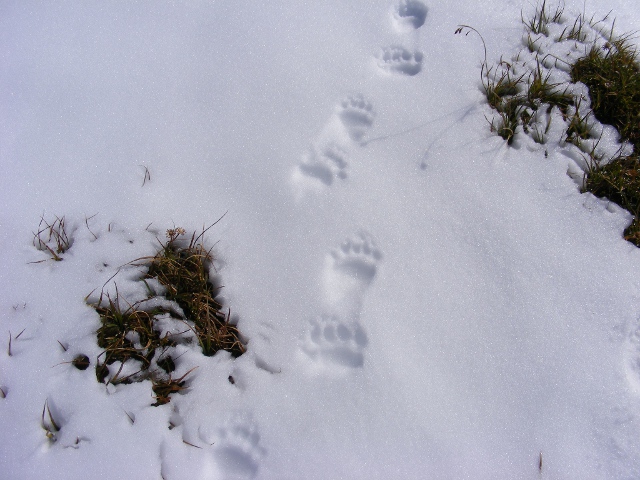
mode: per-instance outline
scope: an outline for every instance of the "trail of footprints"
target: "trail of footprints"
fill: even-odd
[[[320,314],[310,320],[300,346],[304,356],[314,365],[329,369],[353,369],[363,366],[368,339],[360,318],[364,298],[377,273],[382,254],[371,235],[362,231],[348,238],[327,255],[323,273],[323,293],[324,307]],[[263,448],[258,428],[249,413],[233,414],[225,421],[182,418],[176,410],[172,418],[174,429],[182,432],[182,436],[168,436],[160,446],[161,469],[162,479],[182,478],[184,473],[198,464],[202,478],[252,479],[257,475],[261,462],[267,451]],[[297,178],[328,186],[347,178],[351,151],[362,145],[375,120],[376,112],[371,102],[362,94],[354,93],[342,99],[317,139],[303,156],[296,170]],[[399,44],[382,48],[376,57],[379,70],[389,74],[403,76],[413,76],[421,73],[423,56],[420,52],[407,49]],[[399,35],[410,34],[424,25],[427,15],[427,7],[419,0],[400,0],[391,10],[391,20]],[[172,405],[180,404],[177,398]]]
[[[334,113],[325,125],[317,139],[302,156],[302,158],[294,172],[293,179],[304,187],[310,185],[330,187],[334,182],[348,178],[349,152],[356,146],[362,145],[365,138],[375,119],[375,111],[370,101],[363,94],[357,93],[346,97],[338,104]],[[416,50],[407,49],[399,43],[381,48],[375,58],[379,70],[385,74],[404,76],[415,76],[422,71],[423,54]],[[391,8],[390,17],[400,40],[405,40],[425,24],[428,10],[425,4],[418,0],[401,0]]]
[[[359,232],[328,254],[323,273],[323,297],[325,304],[324,311],[310,320],[300,348],[313,363],[330,368],[340,367],[351,368],[361,367],[364,363],[364,352],[368,342],[366,331],[360,320],[361,308],[366,291],[376,275],[382,255],[371,235],[365,232]],[[367,134],[375,119],[375,111],[370,101],[363,94],[354,94],[346,97],[340,102],[331,118],[324,127],[317,140],[302,157],[295,174],[297,179],[330,187],[336,181],[348,178],[349,152],[355,147],[363,145]],[[407,49],[400,43],[381,48],[376,57],[377,66],[383,73],[402,76],[415,76],[422,71],[423,56],[421,52]],[[403,40],[425,24],[428,11],[426,5],[418,0],[401,0],[391,8],[390,17],[396,31]]]

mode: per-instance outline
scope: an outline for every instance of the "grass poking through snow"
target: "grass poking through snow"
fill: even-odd
[[[185,231],[179,227],[167,231],[167,238],[155,256],[138,259],[130,263],[147,270],[140,280],[145,283],[150,297],[129,304],[116,290],[115,297],[101,294],[97,303],[92,306],[100,316],[100,326],[96,332],[98,345],[103,349],[96,364],[96,377],[99,382],[121,384],[151,380],[156,406],[169,403],[171,394],[183,392],[186,377],[195,367],[177,379],[172,378],[172,373],[176,368],[175,348],[179,345],[188,345],[196,341],[204,356],[211,356],[221,350],[228,351],[234,358],[242,355],[246,350],[237,327],[230,322],[230,312],[225,313],[221,304],[216,301],[220,288],[211,281],[209,272],[213,263],[212,253],[203,246],[202,237],[208,229],[204,229],[200,235],[193,234],[188,242],[184,239]],[[162,286],[162,293],[157,295],[150,284],[155,282]],[[77,368],[84,367],[85,363],[81,361]]]
[[[57,440],[57,434],[61,431],[61,427],[58,422],[56,422],[50,408],[48,400],[46,400],[42,411],[41,422],[41,426],[45,431],[45,435],[49,441],[53,443]]]
[[[160,331],[155,327],[155,316],[166,312],[162,309],[154,309],[149,311],[139,308],[139,304],[129,305],[123,310],[120,305],[123,300],[118,297],[114,299],[108,297],[108,305],[94,305],[96,312],[100,315],[101,325],[97,332],[98,345],[102,348],[104,357],[96,366],[96,373],[98,381],[103,382],[109,374],[108,366],[118,362],[121,366],[130,361],[137,361],[139,365],[139,371],[123,378],[119,377],[120,371],[109,379],[109,383],[128,383],[145,378],[158,349],[163,352],[176,343],[167,335],[162,336]]]
[[[552,39],[553,42],[571,41],[584,44],[585,55],[568,63],[554,55],[542,56],[542,43],[551,40],[551,25],[565,23],[563,3],[554,8],[545,1],[537,5],[534,14],[528,17],[522,16],[526,37],[524,42],[530,54],[535,56],[535,67],[527,66],[517,58],[512,63],[501,60],[495,67],[488,67],[485,40],[472,26],[460,25],[455,34],[476,32],[484,43],[485,57],[481,70],[482,83],[488,105],[497,112],[497,116],[489,122],[491,130],[512,146],[520,131],[529,135],[537,143],[546,143],[551,124],[551,112],[556,107],[561,115],[554,117],[563,122],[564,136],[557,141],[574,144],[581,150],[587,164],[583,190],[615,202],[635,215],[633,223],[623,232],[626,239],[640,247],[640,159],[640,69],[637,49],[632,43],[631,35],[614,36],[612,27],[607,34],[602,25],[608,16],[598,22],[580,15]],[[591,118],[617,128],[621,138],[634,146],[634,154],[605,159],[603,154],[597,151],[601,138],[594,138]],[[568,86],[551,83],[552,71],[559,63],[570,75],[570,83],[583,82],[588,88],[590,107],[584,108],[582,96],[570,92]],[[599,40],[588,40],[594,31]]]
[[[599,197],[605,197],[626,209],[634,215],[634,219],[630,226],[624,231],[624,238],[640,247],[640,160],[637,154],[629,156],[621,156],[602,166],[593,168],[587,175],[584,190],[590,192]]]
[[[61,217],[55,216],[52,221],[46,221],[43,214],[40,220],[37,232],[34,233],[33,244],[39,250],[48,252],[53,260],[58,261],[63,260],[62,255],[72,246],[72,238],[68,231],[64,215]]]
[[[548,37],[549,33],[548,26],[552,23],[557,23],[561,22],[564,9],[563,5],[559,4],[555,9],[547,6],[546,0],[544,0],[539,8],[536,9],[533,16],[526,18],[522,15],[521,16],[522,22],[529,31],[531,33],[536,34],[542,34]]]
[[[612,31],[608,42],[602,48],[594,45],[585,57],[579,60],[572,66],[571,74],[573,81],[579,81],[588,86],[593,114],[600,122],[614,126],[620,134],[622,140],[628,141],[634,145],[634,154],[627,156],[620,156],[603,165],[596,163],[587,173],[584,190],[601,197],[605,197],[631,212],[634,216],[634,220],[624,233],[625,238],[636,245],[640,246],[640,162],[639,158],[640,146],[640,69],[637,48],[633,46],[629,34],[615,39]]]
[[[185,379],[191,372],[197,368],[196,366],[177,379],[173,379],[170,374],[168,378],[157,378],[152,380],[152,389],[155,395],[156,402],[151,405],[156,406],[167,404],[170,400],[170,395],[174,393],[179,393],[186,389],[185,383]]]
[[[167,241],[150,263],[147,278],[155,278],[167,289],[166,298],[176,302],[193,325],[193,329],[204,355],[211,356],[220,350],[226,350],[236,357],[242,354],[245,350],[236,327],[230,323],[229,313],[224,313],[221,306],[216,300],[219,288],[213,285],[208,274],[213,260],[210,253],[199,241],[202,234],[197,237],[193,234],[188,244],[183,245],[180,238],[185,232],[181,229],[172,229],[167,232]]]
[[[591,107],[595,116],[600,122],[614,126],[620,134],[623,140],[629,140],[637,149],[640,144],[640,69],[637,62],[637,51],[630,41],[630,37],[626,35],[616,39],[612,38],[604,47],[593,46],[586,56],[576,62],[571,69],[571,75],[574,82],[581,82],[588,86],[591,100]]]

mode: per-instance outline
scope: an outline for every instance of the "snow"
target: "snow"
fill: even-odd
[[[518,55],[533,60],[522,40],[521,7],[527,15],[533,7],[508,0],[439,2],[416,0],[352,2],[148,2],[20,0],[0,4],[0,156],[2,165],[0,227],[0,389],[0,471],[3,478],[203,479],[452,478],[640,478],[640,253],[621,237],[631,214],[579,190],[584,159],[577,147],[563,142],[555,115],[546,145],[519,134],[512,149],[488,129],[492,113],[480,89],[481,42],[475,34],[453,35],[459,24],[470,24],[484,36],[490,64]],[[224,299],[247,342],[247,353],[235,359],[225,352],[205,358],[197,346],[180,346],[175,379],[187,373],[187,390],[154,408],[150,381],[108,387],[95,380],[97,314],[85,301],[115,290],[132,302],[147,295],[132,260],[155,254],[167,228],[181,227],[196,232],[222,218],[204,237],[215,256]],[[568,25],[584,10],[599,19],[612,9],[618,32],[637,30],[640,13],[632,2],[595,0],[587,3],[567,1],[564,16]],[[40,217],[50,222],[64,217],[72,244],[59,263],[33,245]],[[606,131],[598,148],[610,155],[620,147],[615,132],[594,122],[593,129]],[[52,441],[41,426],[45,404],[60,429]],[[578,55],[571,42],[540,44],[556,55]],[[88,355],[92,365],[83,372],[67,363],[80,353]]]

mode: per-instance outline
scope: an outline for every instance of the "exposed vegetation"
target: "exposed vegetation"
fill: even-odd
[[[602,123],[612,125],[618,130],[622,139],[630,141],[637,149],[640,144],[640,69],[637,62],[637,50],[630,42],[630,36],[625,36],[615,39],[612,33],[609,41],[603,48],[594,45],[586,56],[575,63],[570,70],[573,81],[583,83],[588,86],[591,103],[591,107],[596,118]]]
[[[546,143],[551,124],[553,108],[558,108],[565,135],[558,141],[574,144],[584,153],[586,167],[583,190],[616,202],[635,216],[634,223],[623,232],[626,239],[640,247],[640,185],[638,152],[640,147],[640,69],[637,50],[632,44],[630,35],[615,36],[612,29],[605,33],[601,24],[607,17],[597,22],[580,15],[557,35],[558,26],[565,22],[563,3],[552,9],[544,0],[530,17],[521,16],[526,35],[524,42],[529,52],[535,56],[535,68],[515,68],[514,64],[502,60],[494,67],[489,67],[482,37],[475,29],[466,25],[459,26],[455,33],[474,32],[480,36],[485,50],[485,59],[481,69],[482,83],[488,104],[497,112],[497,117],[489,121],[491,130],[512,145],[520,131],[531,136],[536,143]],[[634,147],[634,154],[605,158],[597,149],[600,139],[593,132],[594,119],[617,128],[622,141],[629,141]],[[585,45],[585,55],[569,64],[551,54],[543,55],[541,44],[551,36],[551,24],[557,24],[553,42],[571,41]],[[551,82],[552,72],[559,62],[569,72],[571,84],[581,82],[588,87],[589,102],[569,89],[569,82],[555,83]],[[593,31],[597,38],[589,40]]]
[[[46,400],[43,408],[41,418],[41,426],[45,431],[45,435],[49,441],[53,443],[57,440],[57,435],[61,428],[60,424],[55,420],[50,407],[48,400]]]
[[[586,178],[584,190],[591,192],[598,197],[605,197],[631,212],[634,216],[633,222],[624,232],[624,238],[640,247],[640,161],[637,154],[629,156],[621,156],[604,165],[591,169]]]
[[[33,244],[39,250],[48,252],[52,260],[59,261],[63,260],[62,255],[72,246],[72,238],[68,231],[64,216],[61,217],[55,216],[53,220],[48,221],[42,216],[39,223],[37,232],[34,232]]]
[[[526,18],[522,14],[521,17],[522,22],[529,31],[534,34],[543,34],[547,37],[549,34],[548,25],[551,23],[559,23],[562,19],[564,7],[560,4],[554,9],[547,6],[546,0],[544,0],[538,9],[537,8],[532,17]]]
[[[548,115],[553,107],[559,108],[563,115],[567,115],[570,106],[575,105],[575,97],[559,84],[550,81],[550,72],[545,72],[541,59],[536,59],[536,67],[533,71],[516,72],[512,63],[502,60],[494,67],[489,66],[486,59],[486,47],[482,35],[473,28],[467,25],[459,25],[455,34],[474,32],[479,35],[485,49],[485,60],[482,65],[481,74],[483,89],[489,105],[498,112],[498,117],[489,122],[492,131],[497,133],[511,146],[519,129],[526,133],[535,132],[538,143],[544,143],[544,136],[540,133],[549,129],[548,120],[545,126],[541,128],[539,117],[536,113],[540,110],[544,110]],[[536,30],[542,27],[541,21],[545,26],[552,19],[558,18],[562,11],[538,15],[531,20]]]
[[[155,395],[156,402],[151,405],[155,406],[163,405],[170,402],[170,395],[173,393],[178,393],[186,389],[184,378],[191,373],[196,367],[195,367],[177,379],[173,379],[170,374],[168,378],[156,378],[152,379],[152,389]]]
[[[612,31],[604,47],[593,46],[586,56],[576,62],[570,70],[573,81],[579,81],[588,86],[593,115],[602,123],[613,125],[619,132],[622,140],[626,140],[634,145],[634,154],[627,156],[619,156],[604,165],[596,162],[587,174],[584,190],[613,201],[634,214],[634,221],[624,232],[625,238],[640,247],[640,223],[638,215],[640,214],[640,161],[638,155],[640,151],[640,72],[637,49],[631,44],[629,35],[615,38]]]
[[[176,345],[175,341],[167,334],[163,336],[155,324],[156,317],[167,312],[163,308],[157,308],[146,311],[140,308],[139,304],[129,305],[124,311],[120,306],[121,298],[112,299],[108,296],[108,304],[104,306],[99,305],[93,306],[100,316],[101,325],[97,332],[97,343],[103,350],[104,359],[99,357],[96,367],[97,381],[104,382],[110,371],[107,366],[119,361],[120,367],[117,373],[107,380],[110,384],[128,383],[145,379],[158,349],[163,355],[168,348]],[[124,377],[119,376],[126,362],[133,360],[139,362],[139,371]]]
[[[194,233],[188,245],[180,246],[179,238],[185,233],[183,229],[172,229],[167,232],[168,241],[150,263],[147,278],[155,278],[168,289],[164,297],[177,303],[187,317],[193,324],[192,328],[205,355],[210,356],[221,350],[226,350],[236,357],[244,353],[245,349],[240,340],[237,328],[229,323],[229,313],[222,312],[222,307],[216,300],[219,288],[213,285],[209,277],[209,270],[212,260],[210,252],[206,250]]]
[[[167,239],[155,256],[138,259],[130,264],[144,268],[146,272],[140,280],[146,285],[149,297],[129,304],[117,291],[114,297],[102,294],[97,303],[92,306],[100,316],[100,326],[97,331],[97,344],[104,350],[99,356],[95,367],[97,380],[108,384],[123,384],[151,380],[156,406],[169,403],[171,394],[185,391],[185,379],[194,369],[175,379],[171,375],[176,369],[176,346],[197,343],[204,355],[210,356],[221,350],[229,351],[235,358],[246,352],[237,327],[230,322],[230,314],[222,312],[222,306],[216,300],[220,287],[213,284],[209,274],[213,259],[210,250],[206,250],[201,240],[206,230],[197,236],[193,234],[189,242],[182,240],[185,232],[182,228],[167,230]],[[156,281],[162,293],[156,293],[152,285]],[[86,364],[78,361],[77,369]]]

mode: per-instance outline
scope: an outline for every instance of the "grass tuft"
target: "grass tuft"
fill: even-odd
[[[565,116],[569,107],[575,103],[572,95],[568,93],[566,88],[561,93],[558,89],[558,85],[550,82],[551,71],[545,74],[542,69],[540,62],[537,62],[537,67],[530,76],[526,96],[527,94],[526,104],[532,109],[537,110],[542,104],[546,104],[550,107],[557,106]]]
[[[499,112],[499,120],[494,119],[490,121],[491,131],[496,133],[510,145],[513,143],[517,129],[519,125],[517,113],[514,115],[504,112]]]
[[[571,28],[565,28],[559,37],[557,41],[569,40],[573,40],[579,42],[585,42],[588,37],[586,30],[587,23],[583,15],[579,15],[574,22]],[[590,23],[593,24],[593,18]]]
[[[581,140],[585,140],[591,138],[591,128],[588,122],[588,117],[593,113],[590,111],[581,116],[577,107],[572,115],[568,119],[568,124],[566,132],[566,141],[572,143],[579,147],[581,144]]]
[[[205,356],[211,356],[220,350],[228,351],[236,358],[245,352],[245,348],[241,341],[237,328],[230,323],[230,315],[223,312],[220,304],[216,301],[220,288],[211,282],[209,274],[213,259],[210,252],[200,242],[202,234],[197,237],[193,234],[189,243],[185,245],[180,241],[185,232],[181,229],[167,230],[167,240],[158,253],[151,261],[146,278],[156,278],[167,290],[165,294],[166,298],[177,303],[193,326],[189,325],[195,334]]]
[[[516,96],[522,89],[521,85],[523,82],[523,76],[515,77],[511,74],[511,70],[508,66],[502,69],[501,73],[497,77],[497,79],[491,79],[492,72],[487,72],[486,81],[484,84],[485,93],[488,102],[491,107],[499,111],[504,111],[508,110],[508,103],[505,99]]]
[[[575,63],[571,70],[572,81],[581,82],[588,86],[593,116],[602,123],[614,126],[618,131],[622,139],[631,142],[634,147],[634,154],[626,156],[618,156],[603,166],[597,163],[586,173],[584,191],[588,191],[599,197],[605,197],[631,212],[634,216],[633,222],[624,232],[625,239],[640,247],[640,162],[639,158],[640,146],[640,71],[637,48],[631,44],[630,34],[615,39],[611,31],[608,42],[602,47],[594,45],[586,55]]]
[[[167,309],[159,307],[151,309],[142,308],[142,302],[127,305],[125,309],[119,305],[126,302],[119,297],[113,299],[107,295],[105,303],[92,306],[100,316],[101,325],[97,332],[98,345],[103,349],[95,368],[96,377],[99,382],[114,385],[138,382],[154,378],[159,368],[169,373],[168,367],[176,368],[172,357],[165,352],[176,346],[180,340],[179,335],[163,334],[157,323],[158,317],[173,314]],[[72,363],[79,369],[84,370],[89,366],[89,358],[80,354]],[[121,375],[125,365],[134,367],[135,372],[127,375]],[[112,375],[109,365],[119,365],[117,371]],[[161,360],[154,360],[163,356]]]
[[[548,114],[554,106],[558,108],[566,116],[570,106],[575,105],[575,101],[572,95],[568,93],[566,88],[561,91],[558,85],[550,82],[550,74],[543,71],[541,64],[537,62],[537,67],[532,73],[515,76],[509,63],[502,61],[498,64],[499,73],[491,68],[487,68],[483,84],[488,104],[499,113],[498,119],[490,120],[491,131],[496,133],[511,145],[520,125],[525,133],[531,133],[537,143],[541,143],[550,126],[550,120],[543,126],[537,124],[536,112],[545,105]]]
[[[586,176],[584,191],[590,192],[599,197],[605,197],[631,212],[634,216],[633,222],[624,232],[624,238],[640,247],[640,160],[637,154],[617,157],[605,165],[592,168]]]
[[[48,252],[53,260],[58,261],[62,261],[62,254],[69,250],[72,244],[72,238],[67,231],[67,227],[64,216],[61,217],[55,216],[54,220],[49,223],[42,215],[38,227],[38,231],[34,233],[33,244],[39,250]]]
[[[151,380],[156,400],[154,406],[164,405],[169,402],[171,394],[184,391],[184,379],[193,369],[178,379],[173,379],[170,374],[176,370],[175,347],[180,344],[185,345],[196,340],[204,356],[211,356],[221,350],[229,351],[234,358],[247,351],[241,340],[237,327],[230,322],[230,309],[225,313],[216,298],[221,288],[212,282],[209,272],[213,265],[211,250],[207,250],[202,243],[202,237],[208,229],[204,229],[200,235],[192,234],[189,241],[185,240],[185,229],[174,228],[167,231],[165,242],[159,241],[160,248],[155,256],[140,258],[129,263],[146,269],[145,275],[138,280],[146,286],[147,298],[131,304],[119,295],[117,286],[115,296],[101,294],[96,304],[91,305],[100,316],[100,326],[96,332],[98,345],[103,349],[96,362],[95,371],[97,380],[102,383],[121,384]],[[162,295],[158,295],[152,286],[156,282],[164,287]],[[173,302],[174,307],[149,307],[159,303],[166,305],[167,301]],[[78,360],[76,367],[88,367],[88,358],[86,362]]]
[[[526,19],[521,15],[522,22],[530,33],[537,34],[549,35],[548,25],[551,23],[558,23],[562,21],[562,15],[564,11],[564,5],[560,4],[554,9],[548,7],[545,0],[535,10],[533,16]]]
[[[170,402],[170,395],[174,393],[179,393],[186,389],[185,383],[186,383],[184,379],[197,367],[191,369],[178,379],[174,379],[170,376],[167,378],[156,378],[152,379],[152,389],[155,395],[156,402],[151,405],[153,406],[159,406]]]
[[[571,74],[573,82],[581,82],[588,86],[591,102],[591,107],[596,118],[602,123],[614,126],[620,134],[622,139],[630,141],[635,147],[637,152],[640,145],[640,69],[637,62],[638,56],[637,49],[631,45],[629,36],[624,36],[618,39],[611,40],[602,48],[594,45],[586,56],[576,62],[571,69]]]
[[[632,43],[632,33],[614,37],[613,28],[607,33],[603,25],[609,15],[598,21],[579,15],[572,24],[563,30],[555,42],[570,40],[580,43],[588,42],[592,33],[597,37],[583,57],[570,63],[551,54],[542,57],[541,35],[549,36],[549,24],[563,22],[564,4],[560,3],[553,9],[544,0],[537,4],[534,14],[527,18],[521,15],[526,35],[523,41],[529,52],[535,55],[536,66],[532,68],[526,62],[511,64],[502,60],[494,67],[488,67],[486,45],[482,36],[476,29],[467,25],[459,25],[454,34],[475,32],[483,42],[484,60],[480,72],[487,102],[499,115],[489,122],[491,130],[512,145],[519,127],[537,143],[546,144],[551,125],[553,108],[557,106],[564,124],[564,140],[577,146],[586,156],[587,169],[583,189],[601,197],[605,197],[631,212],[635,217],[633,222],[624,232],[624,238],[640,247],[640,68],[637,49]],[[604,155],[597,150],[602,137],[594,142],[585,140],[594,139],[590,116],[602,123],[611,125],[617,129],[622,140],[633,144],[634,154],[624,156],[620,155],[608,162],[603,162]],[[571,82],[581,82],[587,86],[590,103],[590,109],[580,108],[583,97],[570,93],[570,85],[564,88],[550,81],[554,67],[569,73]],[[530,71],[529,75],[514,72],[520,68]],[[513,62],[519,62],[519,54]]]
[[[98,381],[104,382],[109,374],[108,366],[118,362],[123,366],[126,362],[135,361],[139,363],[140,370],[135,374],[123,378],[119,378],[120,371],[109,379],[106,383],[129,383],[142,380],[147,376],[137,374],[148,371],[151,366],[157,350],[165,351],[169,348],[176,345],[176,341],[168,334],[163,336],[155,324],[155,317],[168,312],[165,308],[156,308],[149,311],[140,308],[140,302],[128,306],[124,310],[119,303],[126,303],[118,297],[113,299],[107,295],[107,305],[100,304],[92,306],[100,316],[101,325],[97,332],[98,344],[103,350],[104,359],[96,364],[96,374]]]
[[[45,431],[46,438],[53,443],[57,440],[57,434],[61,429],[60,423],[56,422],[51,411],[48,400],[46,400],[42,411],[41,422],[41,426]]]

